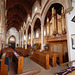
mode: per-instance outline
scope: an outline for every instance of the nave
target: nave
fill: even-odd
[[[33,54],[29,54],[29,55],[24,56],[22,54],[18,53],[18,51],[15,50],[15,49],[12,49],[12,48],[6,48],[2,50],[2,56],[1,56],[2,61],[5,61],[5,63],[1,62],[2,63],[1,66],[3,66],[1,71],[0,71],[2,73],[2,75],[5,75],[6,74],[6,75],[20,75],[21,74],[21,75],[24,75],[25,74],[25,75],[32,75],[33,74],[33,75],[56,75],[57,73],[60,73],[61,71],[64,71],[64,69],[66,69],[70,67],[68,65],[65,65],[66,63],[62,64],[62,65],[64,65],[64,66],[61,66],[61,62],[60,65],[59,64],[57,64],[57,62],[55,61],[54,62],[56,62],[56,63],[54,63],[52,66],[50,62],[51,60],[49,61],[48,56],[47,59],[46,59],[47,61],[42,61],[45,60],[45,58],[44,57],[45,55],[41,58],[42,55],[42,52],[40,52],[40,53],[38,51],[33,53]],[[38,58],[36,57],[35,58],[37,58],[37,59],[35,59],[33,60],[34,57],[32,58],[32,55],[34,55],[34,53],[39,53],[40,54],[41,53],[41,56],[40,55],[38,55]],[[8,67],[5,66],[5,68],[3,69],[4,66],[3,64],[7,65]],[[72,64],[72,62],[69,62],[68,64]],[[73,70],[75,70],[75,68],[72,68]],[[5,55],[5,53],[7,54]],[[75,62],[74,60],[73,62]],[[48,63],[46,64],[46,62]],[[75,71],[72,71],[75,72]],[[22,50],[21,48],[20,48]],[[45,53],[45,51],[44,52]],[[4,59],[6,59],[4,60]],[[55,65],[53,66],[53,65]],[[48,66],[46,67],[46,66]],[[47,52],[47,51],[46,51]],[[40,58],[39,57],[40,57]],[[56,57],[55,57],[56,58]],[[39,60],[38,60],[39,59]],[[40,59],[41,59],[41,60]],[[40,61],[39,60],[40,60]],[[45,63],[44,62],[45,62]],[[35,71],[36,70],[36,71]],[[5,71],[5,72],[4,72]],[[33,72],[32,72],[33,71]],[[58,75],[59,75],[59,74]]]
[[[23,61],[23,72],[21,73],[24,73],[28,71],[31,71],[36,69],[40,69],[41,72],[36,75],[54,75],[58,72],[66,68],[67,68],[67,66],[63,67],[64,66],[60,67],[62,66],[58,66],[54,68],[53,67],[49,65],[50,67],[51,68],[47,70],[35,62],[31,60],[29,56],[28,56],[24,58]],[[8,75],[17,75],[15,74],[19,75],[21,74],[17,74],[14,67],[14,63],[11,61],[13,60],[11,55],[13,54],[9,55],[10,54],[8,53],[8,56],[5,57],[8,57],[9,56],[9,68]],[[15,51],[10,48],[7,49],[11,49],[10,50],[7,51],[9,52],[12,52]],[[9,51],[11,50],[12,50],[13,51]],[[16,65],[16,62],[15,63]],[[28,75],[28,74],[27,73],[27,75]]]
[[[75,72],[75,13],[75,0],[0,0],[0,75],[13,75],[17,74],[26,75],[46,75],[50,74],[55,75],[64,75],[71,74],[73,75]]]

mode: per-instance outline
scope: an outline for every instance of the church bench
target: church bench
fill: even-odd
[[[21,48],[17,48],[15,49],[17,53],[21,54],[23,56],[27,56],[29,52],[29,50],[27,49]]]
[[[2,54],[5,53],[10,52],[11,51],[12,53],[13,49],[8,47],[9,48],[6,48],[2,49]]]
[[[50,65],[51,64],[54,68],[57,64],[57,58],[59,58],[59,64],[62,64],[63,62],[63,58],[62,53],[55,52],[47,51],[43,51],[40,53],[45,54],[49,54]]]
[[[23,57],[18,55],[14,50],[13,55],[12,61],[14,64],[15,71],[18,75],[19,74],[23,72]]]
[[[22,48],[22,52],[20,49],[20,53],[24,56],[27,56],[29,52],[28,49],[26,49]]]
[[[6,53],[4,53],[1,58],[0,63],[0,75],[8,75],[8,66],[6,65],[5,64]]]
[[[46,69],[49,69],[49,54],[46,54],[46,55],[39,52],[33,52],[33,54],[31,54],[30,58],[37,63]]]
[[[32,70],[21,74],[22,75],[34,75],[38,73],[40,73],[41,70],[39,69],[34,69],[36,70]]]

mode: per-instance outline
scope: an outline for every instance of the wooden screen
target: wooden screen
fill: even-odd
[[[61,53],[65,54],[63,53],[68,52],[67,47],[67,41],[59,41],[61,42],[57,41],[59,42],[50,42],[49,46],[49,50],[53,52],[57,52]]]

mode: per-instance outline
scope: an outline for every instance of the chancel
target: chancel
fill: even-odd
[[[75,0],[0,0],[0,75],[75,75]]]

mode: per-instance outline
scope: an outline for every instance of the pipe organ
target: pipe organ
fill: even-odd
[[[57,25],[58,32],[57,30],[58,34],[62,34],[62,26],[61,19],[61,15],[57,14],[57,23],[58,27]]]
[[[57,12],[56,14],[56,10],[54,8],[53,6],[52,10],[52,14],[50,22],[48,16],[47,19],[46,23],[47,29],[47,36],[52,36],[58,34],[58,35],[60,34],[63,35],[61,34],[66,34],[65,25],[65,17],[64,10],[63,6],[61,10],[61,14],[60,16]]]
[[[50,36],[45,39],[44,37],[44,43],[47,44],[48,42],[49,49],[48,50],[52,52],[55,52],[62,53],[64,56],[67,52],[68,54],[67,43],[67,38],[65,34],[66,34],[66,32],[65,28],[66,30],[65,25],[66,27],[65,23],[66,25],[65,20],[64,8],[62,7],[59,14],[55,9],[54,10],[54,6],[52,9],[52,15],[49,19],[47,16],[46,24],[46,28],[47,36]],[[53,36],[55,37],[50,37]]]

